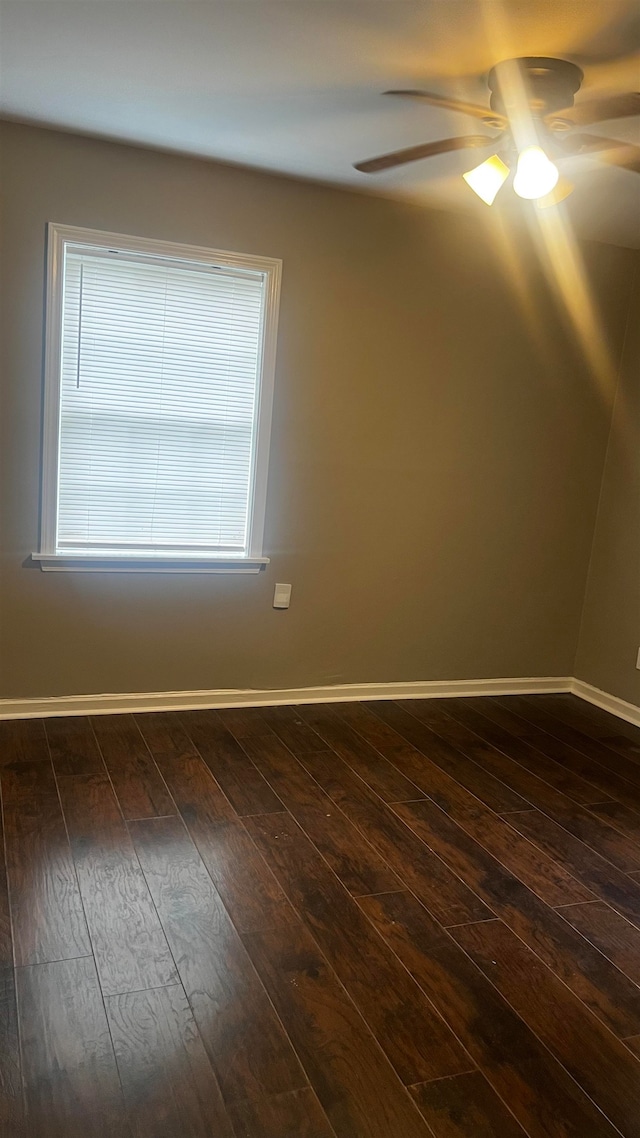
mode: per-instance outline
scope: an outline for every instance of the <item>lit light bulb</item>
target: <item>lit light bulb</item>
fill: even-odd
[[[509,168],[497,155],[493,155],[475,168],[463,174],[463,178],[474,191],[486,204],[491,205],[500,189],[509,175]]]
[[[559,171],[539,146],[532,146],[525,149],[520,153],[513,185],[514,192],[524,199],[538,199],[550,193],[555,187],[559,177]]]

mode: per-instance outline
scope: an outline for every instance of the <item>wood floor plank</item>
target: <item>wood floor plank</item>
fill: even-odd
[[[562,767],[578,775],[588,784],[600,790],[601,797],[617,797],[620,792],[625,798],[627,786],[625,781],[613,771],[607,761],[607,750],[593,739],[582,735],[550,714],[535,696],[505,696],[494,698],[493,703],[509,714],[513,730],[537,749],[554,760]]]
[[[326,745],[320,737],[302,718],[298,707],[284,706],[262,707],[263,718],[281,740],[294,754],[317,750],[325,749]]]
[[[13,966],[13,946],[6,863],[1,782],[0,777],[0,969]]]
[[[471,1072],[418,1085],[410,1088],[421,1111],[437,1138],[526,1138],[525,1132],[480,1072]]]
[[[599,725],[609,733],[621,733],[640,745],[640,727],[633,723],[584,698],[573,693],[563,692],[565,693],[552,693],[564,696],[559,702],[575,713],[585,717],[591,722]]]
[[[523,942],[499,920],[453,930],[452,935],[514,1009],[527,1023],[610,1120],[628,1138],[637,1138],[640,1134],[640,1065],[625,1048],[550,971]]]
[[[553,713],[558,709],[546,702],[534,703],[527,697],[517,707],[518,714],[545,732],[554,740],[555,751],[571,769],[582,769],[589,781],[617,799],[632,801],[635,808],[639,810],[638,760],[621,756],[617,751],[610,749],[602,739],[578,728],[573,720],[568,720]],[[629,772],[631,776],[632,790],[629,786]]]
[[[582,902],[593,899],[593,893],[588,889],[558,861],[544,853],[532,841],[521,844],[518,840],[519,836],[507,822],[456,801],[458,795],[433,791],[432,799],[469,834],[494,856],[501,864],[549,905],[554,906],[569,904],[573,900]]]
[[[162,759],[176,761],[186,756],[191,758],[199,757],[199,753],[187,732],[180,715],[175,712],[147,712],[134,714],[134,719],[155,761]]]
[[[148,750],[132,715],[103,715],[92,717],[92,723],[100,749],[110,776],[125,820],[175,814],[175,808],[164,782]]]
[[[238,1138],[335,1138],[335,1133],[311,1088],[271,1096],[263,1101],[237,1102],[229,1104],[229,1112],[232,1118]]]
[[[278,811],[282,809],[282,804],[238,743],[213,712],[190,711],[180,714],[181,721],[193,743],[236,811],[240,815],[248,815]]]
[[[382,756],[361,737],[337,717],[327,705],[314,704],[301,707],[301,716],[325,741],[374,791],[383,801],[398,801],[420,797],[422,792],[397,767]]]
[[[140,716],[141,727],[152,752],[166,780],[178,809],[217,889],[238,930],[245,933],[287,921],[289,913],[282,891],[261,857],[232,807],[183,729],[177,716],[165,715]]]
[[[82,843],[96,843],[103,839],[108,846],[117,846],[119,838],[127,843],[127,830],[107,773],[105,769],[101,773],[70,775],[56,772],[60,799],[72,847],[75,852],[83,850]]]
[[[553,758],[563,768],[579,774],[593,786],[595,791],[592,802],[602,798],[609,798],[626,804],[627,808],[640,814],[640,786],[637,779],[631,782],[623,776],[617,765],[619,757],[590,736],[585,735],[548,712],[544,703],[535,702],[529,697],[501,697],[497,702],[503,714],[508,713],[510,726],[518,721],[525,726],[519,728],[524,738],[538,750]],[[617,826],[623,833],[627,833],[626,827]]]
[[[486,851],[467,835],[433,803],[426,800],[414,803],[399,804],[394,807],[401,817],[467,881],[506,924],[532,948],[560,979],[605,1023],[620,1037],[636,1034],[635,1025],[640,1026],[640,990],[606,958],[573,929],[561,916],[562,910],[552,910],[504,868]]]
[[[623,803],[617,801],[610,800],[601,802],[589,804],[589,811],[625,834],[640,845],[640,812],[634,810]]]
[[[106,769],[90,719],[86,717],[57,717],[43,720],[54,768],[58,774],[105,775]]]
[[[7,866],[16,965],[33,964],[88,955],[91,951],[81,898],[51,762],[38,760],[31,763],[25,759],[2,768],[2,786]]]
[[[601,852],[615,865],[624,872],[636,870],[640,848],[616,830],[570,799],[533,773],[539,753],[498,725],[489,700],[484,703],[480,700],[451,700],[450,715],[471,733],[464,743],[465,752],[486,769],[499,770],[505,781],[527,796],[530,804],[543,811],[576,837]],[[527,755],[528,770],[519,761]],[[476,709],[480,706],[484,708],[482,714]],[[474,741],[473,732],[478,736]]]
[[[618,756],[603,745],[548,714],[541,705],[527,696],[506,695],[492,701],[509,717],[506,721],[511,729],[534,747],[556,761],[560,767],[578,774],[593,788],[590,799],[583,798],[583,802],[589,803],[601,798],[626,799],[631,794],[634,801],[638,803],[638,785],[632,786],[617,765]],[[634,772],[640,770],[637,764],[632,764]],[[632,783],[638,784],[638,778],[633,778]]]
[[[372,711],[389,730],[393,730],[421,754],[428,756],[429,761],[458,782],[486,805],[498,813],[509,810],[523,809],[528,805],[527,801],[489,773],[481,769],[428,727],[425,722],[419,721],[400,704],[376,701],[368,705]],[[402,753],[397,743],[394,762],[401,753],[404,762],[409,761],[406,748]]]
[[[497,748],[508,754],[520,766],[547,779],[547,775],[540,769],[540,755],[547,756],[556,767],[579,775],[594,787],[592,801],[597,801],[602,795],[640,804],[640,788],[623,779],[612,770],[604,767],[586,754],[548,731],[549,720],[538,704],[534,714],[527,713],[528,697],[499,697],[501,698],[459,701],[450,713],[459,721],[464,713],[468,717],[478,716],[474,722],[468,721],[468,726]],[[631,863],[637,861],[638,843],[615,836],[615,828],[599,827],[598,840],[602,846],[610,850],[611,859],[622,867],[632,868]],[[559,798],[552,801],[547,791],[549,813],[555,808],[562,809]],[[581,807],[576,816],[585,820],[585,809],[589,815],[588,807]],[[532,794],[531,800],[535,806],[541,806],[542,802],[537,795]],[[545,716],[544,730],[540,716]]]
[[[541,812],[535,810],[509,816],[512,826],[533,841],[552,857],[561,858],[564,864],[598,897],[607,902],[640,929],[640,884],[618,870],[608,861]]]
[[[479,799],[442,770],[418,754],[414,764],[414,779],[424,792],[504,865],[551,906],[592,899],[593,895],[557,862],[545,855],[532,843],[521,842],[511,826],[486,806]],[[367,719],[350,711],[350,720],[361,722],[366,726]],[[379,746],[384,753],[386,745],[379,736]],[[380,726],[383,730],[387,725],[380,720]],[[350,708],[358,706],[351,703]]]
[[[286,815],[272,816],[247,820],[248,826],[308,929],[361,1013],[401,1079],[406,1085],[469,1070],[471,1062],[441,1018],[436,1015],[406,971],[374,931],[345,889],[327,866],[293,819]]]
[[[314,752],[301,755],[301,761],[335,803],[357,827],[403,881],[423,902],[432,914],[445,925],[485,919],[493,915],[490,908],[420,840],[388,810],[379,798],[336,756],[327,756],[325,752]]]
[[[192,1138],[233,1138],[233,1131],[211,1066],[182,988],[178,985],[110,997],[106,1001],[106,1009],[129,1120],[134,1138],[175,1138],[178,1134]]]
[[[598,901],[590,904],[563,907],[562,916],[601,952],[606,956],[635,983],[640,986],[640,931],[603,902]]]
[[[90,957],[17,969],[18,1000],[27,1111],[27,1132],[31,1138],[111,1138],[117,1135],[129,1135],[112,1045],[94,963]]]
[[[0,720],[0,766],[25,761],[30,762],[48,760],[50,756],[46,740],[43,719]]]
[[[346,887],[354,895],[380,892],[403,888],[398,878],[353,825],[275,735],[244,738],[244,745],[252,760]]]
[[[265,718],[262,707],[232,707],[216,711],[215,716],[230,733],[239,741],[245,738],[267,734],[271,734],[272,730]]]
[[[639,1058],[640,1058],[640,1035],[628,1038],[624,1040],[625,1046],[627,1046],[631,1052]]]
[[[632,744],[632,748],[626,747],[629,751],[633,750],[640,761],[640,726],[581,697],[573,695],[569,702],[571,706],[579,708],[586,717],[586,719],[598,731],[598,737],[608,738],[613,736],[618,741]]]
[[[447,1018],[448,1022],[467,1048],[496,1093],[505,1101],[530,1138],[577,1138],[581,1135],[613,1137],[617,1132],[574,1081],[451,938],[412,896],[402,893],[359,899],[358,903],[401,959],[434,1004]]]
[[[591,758],[596,758],[600,765],[606,769],[609,774],[613,770],[618,778],[631,783],[636,787],[640,786],[640,761],[632,744],[626,741],[627,747],[633,748],[632,753],[628,754],[617,745],[613,748],[608,746],[600,739],[593,739],[592,735],[581,734],[581,740],[576,742],[576,749],[590,754]]]
[[[284,940],[279,929],[247,935],[243,939],[261,978],[292,1039],[313,1087],[338,1138],[430,1138],[428,1129],[390,1065],[308,933],[296,926]]]
[[[136,716],[136,722],[182,816],[187,821],[193,818],[212,825],[238,816],[189,737],[176,713],[149,713]]]
[[[271,927],[279,927],[291,921],[291,910],[277,881],[256,847],[250,835],[242,825],[235,822],[224,823],[210,829],[204,829],[192,822],[188,828],[203,861],[238,931],[242,933],[256,931]]]
[[[14,969],[10,967],[1,967],[0,972],[0,1134],[9,1138],[21,1138],[24,1132],[21,1068]]]
[[[130,838],[106,775],[62,775],[58,781],[74,859],[102,988],[105,996],[177,982],[175,967]]]
[[[583,733],[599,740],[609,749],[640,758],[640,728],[629,722],[576,696],[565,694],[564,698],[556,700],[545,696],[546,705],[553,709],[553,714],[571,724],[575,724],[577,729]]]
[[[289,1041],[255,973],[240,940],[194,846],[178,818],[167,818],[134,822],[130,827],[139,857],[203,1041],[217,1077],[225,1102],[299,1089],[307,1082]]]

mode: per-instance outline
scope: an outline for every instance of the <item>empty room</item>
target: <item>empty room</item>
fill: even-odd
[[[633,0],[0,0],[0,1138],[640,1138],[640,7]]]

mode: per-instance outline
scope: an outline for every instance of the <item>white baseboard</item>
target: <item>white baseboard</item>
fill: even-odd
[[[601,690],[583,681],[573,678],[571,685],[571,693],[635,725],[640,727],[640,707]]]
[[[506,678],[469,680],[368,683],[271,690],[265,689],[223,689],[217,690],[63,696],[38,699],[0,700],[0,719],[29,718],[178,710],[185,710],[309,703],[463,696],[524,694],[570,692],[574,681],[569,677],[544,677],[540,678]]]
[[[0,700],[0,719],[10,719],[178,710],[214,709],[236,706],[243,707],[309,703],[490,695],[553,693],[565,692],[573,694],[633,724],[640,726],[640,708],[578,679],[570,677],[511,677],[507,678],[446,681],[418,681],[337,685],[284,689],[232,689],[63,696],[34,699]]]

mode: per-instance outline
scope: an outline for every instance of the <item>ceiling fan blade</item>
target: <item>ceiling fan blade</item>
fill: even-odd
[[[613,165],[638,173],[640,173],[640,147],[635,146],[621,142],[617,147],[613,147],[605,151],[598,154],[599,159]]]
[[[567,153],[575,156],[592,154],[601,160],[618,166],[640,172],[640,148],[621,140],[600,136],[579,133],[569,135],[563,142],[563,146]]]
[[[460,149],[490,146],[496,141],[488,136],[471,136],[457,137],[426,143],[380,156],[354,164],[355,169],[365,173],[373,173],[441,154]]]
[[[604,136],[573,132],[556,140],[560,142],[562,148],[572,155],[584,154],[593,151],[605,150],[612,147],[618,147],[624,144],[620,140],[609,138]]]
[[[440,95],[426,91],[408,89],[410,90],[388,90],[383,94],[409,98],[417,98],[439,107],[468,115],[495,123],[506,128],[507,122],[506,117],[493,111],[489,108]]]
[[[547,121],[560,117],[566,117],[576,125],[587,125],[597,122],[640,115],[640,92],[630,92],[625,94],[592,99],[580,102],[570,108],[544,116]]]

